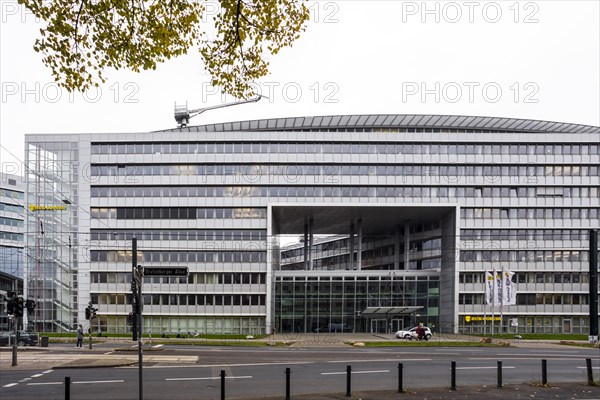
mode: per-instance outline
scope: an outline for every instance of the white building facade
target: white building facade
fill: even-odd
[[[386,332],[421,321],[442,331],[481,332],[494,322],[496,331],[585,333],[589,324],[588,291],[589,230],[599,228],[599,127],[503,118],[417,115],[357,115],[276,119],[197,126],[155,132],[57,135],[28,135],[26,161],[29,167],[27,203],[35,206],[27,225],[29,246],[36,255],[28,258],[26,275],[29,295],[46,304],[39,325],[51,330],[70,330],[84,320],[84,309],[90,300],[98,309],[97,328],[105,332],[129,332],[127,316],[131,310],[131,238],[137,238],[140,266],[189,267],[188,277],[145,277],[143,288],[145,331],[153,334],[183,332],[229,333],[310,332],[333,326],[345,331]],[[513,271],[518,304],[494,309],[484,306],[485,271]],[[292,254],[279,251],[280,235],[303,236],[303,244]],[[339,235],[339,243],[325,245],[316,235]]]

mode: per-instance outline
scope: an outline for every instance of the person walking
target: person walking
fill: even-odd
[[[83,343],[84,335],[83,329],[81,324],[79,324],[79,326],[77,330],[77,340],[76,347],[80,347],[81,348],[83,347]]]

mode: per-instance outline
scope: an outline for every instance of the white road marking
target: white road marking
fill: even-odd
[[[363,363],[372,362],[381,362],[400,361],[404,362],[415,361],[432,361],[432,359],[404,359],[395,358],[391,359],[383,359],[363,360],[365,359],[357,360],[347,360],[331,361],[327,361],[327,363],[358,363],[365,362]]]
[[[35,374],[30,377],[35,378],[43,376],[43,374]]]
[[[6,388],[12,387],[18,385],[18,383],[9,383],[11,384],[7,384],[2,387]]]
[[[24,378],[18,381],[19,382],[21,383],[26,382],[32,379],[33,378],[28,377],[30,378]]]
[[[105,381],[75,381],[70,383],[73,384],[83,384],[102,383],[122,383],[125,381],[123,380],[107,380]],[[63,382],[46,382],[42,383],[29,383],[26,385],[31,386],[54,385],[62,385],[65,383]]]
[[[162,344],[159,344],[152,346],[152,348],[159,348],[165,346]]]
[[[371,371],[351,371],[352,374],[359,374],[378,373],[387,373],[390,371],[388,370],[375,370]],[[343,372],[324,372],[320,374],[322,375],[336,375],[347,374],[347,372],[345,371]]]
[[[50,385],[62,385],[65,383],[63,382],[47,382],[43,383],[29,383],[26,385],[31,386]]]
[[[221,364],[189,365],[169,365],[159,366],[161,365],[153,366],[144,366],[144,369],[148,369],[151,368],[155,369],[166,368],[196,368],[231,367],[261,366],[282,365],[293,365],[314,364],[314,362],[278,362],[274,363],[259,363],[237,364]],[[139,366],[126,366],[118,368],[131,368],[139,369]]]
[[[457,370],[463,370],[482,369],[497,369],[497,366],[481,366],[479,367],[456,367]],[[514,366],[503,366],[502,369],[512,369],[517,368]]]
[[[185,378],[170,378],[164,379],[167,381],[182,381],[203,380],[215,380],[220,379],[220,375],[216,377],[205,377]],[[225,379],[252,379],[252,376],[226,376]]]
[[[43,374],[47,374],[53,372],[53,370],[47,370],[42,372]]]
[[[575,368],[579,369],[587,369],[587,367],[583,367],[580,366]],[[600,367],[592,367],[592,369],[600,369]]]

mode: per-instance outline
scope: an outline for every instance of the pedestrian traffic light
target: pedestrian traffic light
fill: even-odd
[[[32,315],[36,307],[36,303],[35,300],[31,299],[28,299],[25,304],[25,306],[28,312],[28,315]]]
[[[91,316],[91,308],[89,305],[85,310],[85,318],[86,320],[90,320]]]

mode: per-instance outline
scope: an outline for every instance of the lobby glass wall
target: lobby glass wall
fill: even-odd
[[[391,273],[386,276],[364,273],[353,275],[324,276],[306,274],[294,276],[277,276],[275,283],[275,324],[279,332],[370,332],[387,333],[422,322],[433,328],[439,324],[439,276],[431,274],[400,276]],[[408,314],[383,317],[364,316],[360,314],[368,307],[421,307],[415,312]]]

